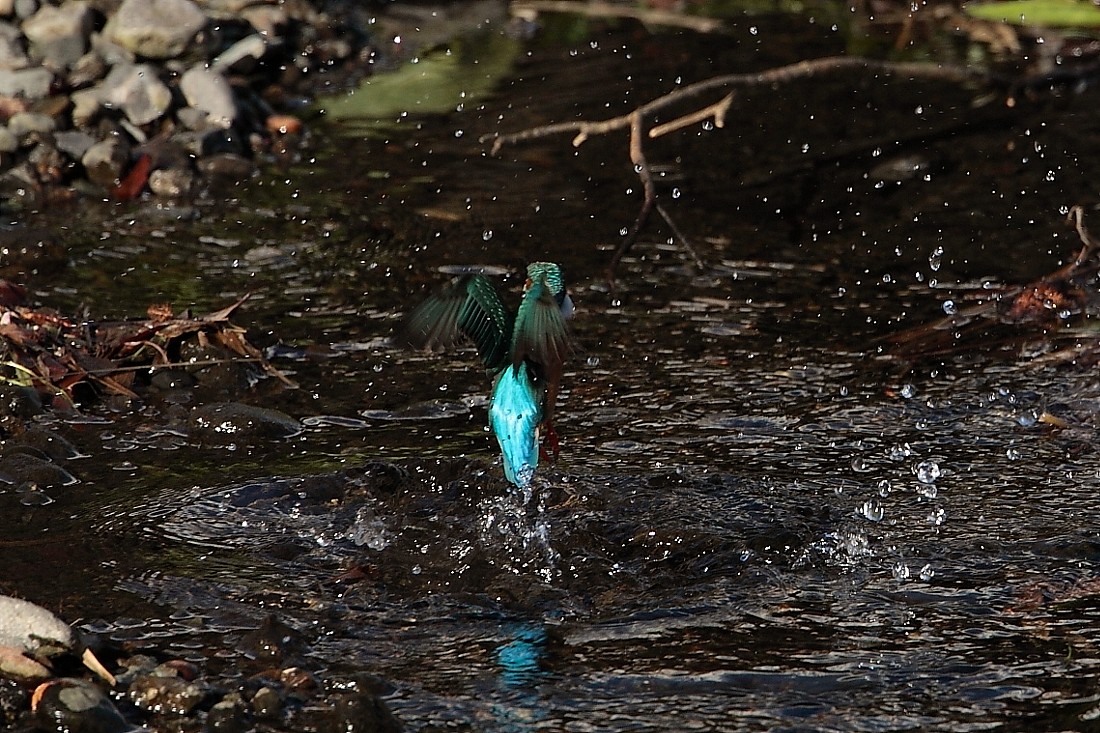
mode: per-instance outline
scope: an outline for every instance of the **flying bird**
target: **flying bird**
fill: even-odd
[[[574,350],[565,322],[573,314],[573,305],[564,285],[560,266],[546,261],[529,264],[522,300],[514,313],[507,309],[490,279],[481,272],[467,272],[410,312],[401,330],[406,341],[415,346],[434,351],[450,348],[464,338],[472,341],[494,380],[489,411],[489,424],[501,447],[506,478],[521,489],[529,484],[540,458],[540,436],[544,435],[552,456],[558,455],[559,441],[552,422],[565,360]]]

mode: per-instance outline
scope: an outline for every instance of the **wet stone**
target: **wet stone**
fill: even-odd
[[[0,457],[0,477],[12,484],[34,484],[40,487],[58,487],[70,485],[77,482],[76,478],[63,468],[36,456],[20,452],[8,453]]]
[[[54,135],[55,144],[59,150],[63,152],[71,158],[75,160],[80,160],[91,146],[96,143],[96,138],[87,133],[79,131],[62,131]]]
[[[131,684],[128,693],[130,701],[141,709],[156,713],[171,713],[179,715],[189,715],[205,697],[205,691],[198,684],[184,680],[178,677],[167,677],[153,674],[136,677]]]
[[[118,137],[113,137],[90,146],[81,160],[90,181],[104,188],[109,188],[117,184],[130,161],[131,153],[130,147]]]
[[[29,112],[22,112],[14,115],[8,120],[8,128],[11,133],[21,140],[23,140],[33,133],[47,134],[53,132],[57,126],[56,120],[45,114]]]
[[[5,125],[0,128],[0,153],[12,153],[19,149],[19,143],[18,139]]]
[[[159,78],[157,68],[146,63],[132,66],[116,66],[101,84],[102,95],[101,100],[108,107],[120,109],[131,123],[141,126],[161,118],[168,110],[172,103],[172,95],[169,89]]]
[[[250,728],[242,701],[235,695],[227,697],[212,706],[206,717],[206,730],[216,733],[242,733]]]
[[[82,733],[127,733],[134,729],[124,718],[104,691],[94,684],[78,679],[62,679],[45,683],[36,690],[34,697],[34,710],[36,718],[48,729],[63,731],[78,731]]]
[[[212,124],[224,128],[231,127],[238,114],[237,105],[233,91],[225,77],[217,71],[204,65],[197,65],[185,72],[179,82],[180,90],[191,107],[205,113],[207,120]]]
[[[198,6],[189,0],[125,0],[108,22],[103,33],[115,43],[139,56],[154,59],[168,59],[177,57],[185,50],[197,33],[205,27],[208,19]]]
[[[198,407],[193,410],[190,417],[190,428],[195,435],[207,441],[218,442],[234,442],[244,439],[274,439],[290,437],[301,432],[301,424],[293,418],[279,411],[237,403],[217,403]]]
[[[148,184],[150,189],[155,195],[167,198],[185,198],[193,191],[197,184],[196,176],[191,171],[180,168],[155,169],[150,175]]]
[[[243,180],[256,172],[256,164],[245,157],[232,153],[218,153],[198,162],[198,168],[203,174],[212,178],[224,178],[232,180]]]
[[[278,717],[282,711],[282,699],[278,692],[271,687],[265,686],[256,691],[251,701],[252,710],[256,717],[262,719],[273,719]]]
[[[29,706],[29,692],[22,686],[12,680],[0,679],[0,727],[7,728],[13,726],[18,718]]]
[[[34,67],[22,69],[0,69],[0,95],[22,97],[28,99],[40,99],[48,96],[53,80],[53,72],[43,67]]]
[[[93,12],[85,2],[69,2],[58,6],[45,5],[23,23],[22,30],[29,42],[31,54],[47,66],[54,68],[69,67],[82,57],[87,49],[89,36],[93,27]]]

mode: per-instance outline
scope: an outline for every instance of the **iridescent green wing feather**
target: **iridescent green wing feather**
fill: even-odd
[[[561,366],[572,351],[572,345],[560,307],[545,278],[541,277],[536,281],[532,282],[524,296],[516,316],[513,332],[512,364],[517,367],[525,360],[544,368],[538,371],[560,372]]]
[[[511,332],[511,320],[491,282],[484,275],[474,274],[458,278],[440,292],[431,296],[413,310],[405,320],[400,332],[404,340],[415,347],[436,351],[451,348],[464,337],[474,342],[483,361],[488,368],[496,369],[506,363],[508,350],[507,340]]]
[[[508,339],[512,331],[512,319],[491,282],[485,276],[475,275],[470,277],[467,283],[467,297],[458,316],[457,324],[460,331],[475,343],[482,360],[487,368],[497,370],[507,363],[509,348]]]

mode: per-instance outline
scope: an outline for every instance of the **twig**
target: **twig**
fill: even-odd
[[[979,81],[988,82],[994,79],[988,72],[952,65],[888,61],[848,56],[835,56],[802,61],[764,71],[721,75],[685,86],[654,99],[625,114],[603,120],[580,120],[539,126],[507,134],[493,133],[480,137],[479,142],[493,141],[491,152],[496,155],[504,145],[573,132],[572,146],[578,147],[590,137],[629,128],[629,156],[642,185],[644,199],[636,219],[615,251],[608,268],[608,280],[612,280],[622,258],[635,242],[655,206],[656,198],[652,172],[644,155],[645,120],[663,110],[706,93],[727,88],[783,83],[836,71],[854,69],[914,78],[938,79],[956,82]],[[652,139],[710,118],[721,129],[733,99],[732,91],[720,100],[695,111],[649,129],[648,137]],[[667,212],[658,206],[658,211],[696,261],[701,262],[698,254],[672,221]]]

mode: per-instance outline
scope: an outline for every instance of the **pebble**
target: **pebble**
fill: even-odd
[[[108,22],[103,32],[109,39],[138,56],[150,59],[171,59],[180,55],[207,23],[207,19],[200,7],[190,0],[125,0]]]
[[[154,175],[148,186],[153,195],[171,200],[205,194],[208,182],[238,182],[255,174],[255,155],[300,146],[305,136],[290,136],[265,122],[277,114],[281,120],[307,91],[331,88],[339,75],[362,76],[363,43],[370,29],[356,4],[324,3],[319,0],[69,0],[0,0],[0,206],[34,206],[46,200],[56,202],[82,195],[105,196],[133,163],[133,149],[152,141],[166,141],[189,150],[190,157],[154,160]]]

